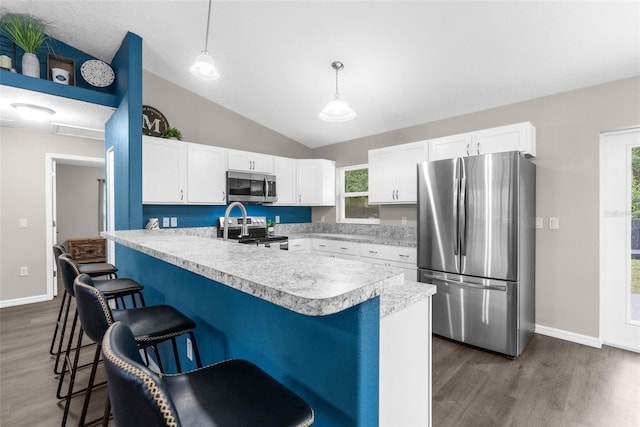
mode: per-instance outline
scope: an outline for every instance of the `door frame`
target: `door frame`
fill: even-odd
[[[104,158],[93,157],[56,153],[45,153],[45,223],[46,285],[46,296],[48,300],[52,299],[56,294],[57,289],[54,285],[54,277],[55,265],[53,257],[52,246],[58,241],[54,237],[54,228],[53,223],[54,213],[53,211],[57,196],[53,186],[56,184],[56,177],[54,171],[58,164],[82,166],[104,167],[105,162]]]
[[[607,249],[603,246],[605,229],[604,224],[604,213],[606,207],[602,195],[605,183],[604,180],[604,162],[605,140],[606,137],[631,133],[640,133],[640,125],[613,131],[604,131],[600,133],[599,142],[599,188],[600,192],[599,203],[599,293],[599,327],[600,331],[599,336],[600,341],[605,345],[615,347],[634,352],[640,352],[640,348],[629,347],[614,343],[608,342],[604,336],[606,307],[605,306],[605,279],[604,254]],[[625,316],[627,315],[626,311],[628,307],[625,307]]]

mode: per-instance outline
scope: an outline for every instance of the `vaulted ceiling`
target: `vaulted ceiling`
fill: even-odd
[[[31,13],[49,22],[50,35],[109,63],[128,30],[143,37],[143,68],[309,147],[317,147],[560,92],[640,75],[640,3],[636,1],[309,1],[213,1],[209,49],[221,76],[217,81],[202,81],[187,72],[196,55],[204,48],[208,4],[207,0],[155,1],[140,0],[126,1],[87,0],[83,1],[2,0],[1,12]],[[318,113],[335,93],[335,73],[329,65],[336,59],[346,64],[339,81],[341,97],[359,114],[355,120],[331,124],[318,119]]]

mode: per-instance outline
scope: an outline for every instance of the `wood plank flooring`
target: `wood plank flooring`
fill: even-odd
[[[536,335],[519,359],[512,361],[499,355],[459,344],[433,336],[433,427],[497,426],[596,427],[640,427],[640,354],[606,347],[600,350],[540,335]],[[59,296],[54,301],[0,309],[0,426],[58,426],[62,419],[62,407],[54,396],[58,381],[53,372],[53,361],[48,352],[59,303]],[[99,418],[102,412],[107,389],[103,388],[94,393],[88,419]],[[76,425],[82,404],[82,398],[74,398],[68,425]],[[92,357],[93,347],[82,352],[88,361]],[[78,379],[81,385],[87,380],[85,372]]]

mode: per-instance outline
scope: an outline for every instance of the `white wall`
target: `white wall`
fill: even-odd
[[[4,127],[0,127],[0,306],[15,300],[25,299],[29,301],[46,296],[46,251],[52,251],[45,244],[45,153],[71,154],[91,157],[104,158],[104,143],[101,141],[70,137]],[[19,277],[19,268],[26,265],[29,269],[29,276]],[[27,219],[29,228],[19,229],[19,219]]]
[[[104,167],[92,167],[62,164],[58,164],[56,169],[57,199],[57,243],[65,243],[70,238],[99,237],[99,220],[98,216],[99,206],[99,185],[97,179],[104,179],[105,173]]]

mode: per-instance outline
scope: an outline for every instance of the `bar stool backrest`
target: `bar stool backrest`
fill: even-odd
[[[75,280],[73,285],[78,313],[84,333],[95,343],[100,344],[108,327],[114,323],[111,310],[102,292],[94,287],[92,278],[86,274],[80,274]]]
[[[70,255],[65,253],[58,257],[59,271],[62,277],[62,280],[65,290],[69,295],[74,296],[74,292],[73,285],[74,281],[80,274],[77,265]]]
[[[140,355],[135,339],[129,327],[119,321],[110,326],[104,336],[102,345],[103,359],[107,378],[109,393],[115,424],[121,427],[136,427],[141,425],[170,426],[178,427],[181,425],[169,394],[164,391],[160,377],[145,366]]]

